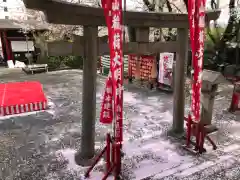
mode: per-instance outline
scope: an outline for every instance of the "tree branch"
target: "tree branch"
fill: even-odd
[[[211,0],[210,5],[211,3],[211,8],[213,9],[217,9],[217,2],[216,4],[215,0]]]
[[[147,6],[148,10],[151,11],[155,11],[155,4],[151,4],[149,0],[143,0],[144,5]]]
[[[168,33],[167,38],[164,39],[167,41],[169,41],[171,39],[172,33],[172,28],[168,28]],[[172,8],[170,3],[169,0],[166,0],[166,4],[169,12],[172,12]]]
[[[187,11],[188,11],[188,0],[183,0],[184,3]]]
[[[232,32],[234,27],[236,18],[236,14],[234,13],[230,13],[230,18],[229,16],[228,24],[222,36],[218,45],[218,51],[222,51],[224,48],[227,41],[232,40],[233,36],[234,37]],[[230,12],[235,8],[235,0],[230,0],[229,4],[229,8]]]
[[[177,10],[178,11],[181,13],[183,13],[180,8],[178,8],[175,4],[168,1],[170,4],[170,5],[174,6]]]

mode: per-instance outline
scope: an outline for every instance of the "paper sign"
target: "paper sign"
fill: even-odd
[[[174,57],[174,53],[160,53],[159,66],[158,81],[159,83],[171,86],[172,84],[172,77],[173,67]]]

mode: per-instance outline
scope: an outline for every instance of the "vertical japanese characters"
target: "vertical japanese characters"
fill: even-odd
[[[123,31],[122,18],[122,5],[121,0],[113,0],[112,9],[112,38],[113,36],[111,51],[111,69],[113,77],[113,89],[115,90],[114,95],[114,101],[115,123],[115,128],[116,130],[115,135],[117,143],[122,141],[122,137],[123,115],[123,55],[122,48],[123,38],[123,34],[122,29]]]
[[[113,120],[113,83],[111,71],[110,71],[105,85],[105,89],[102,102],[100,114],[100,122],[106,124],[111,124]],[[109,40],[109,47],[111,50],[111,43],[110,43],[112,38],[111,34],[112,20],[112,3],[110,0],[106,1],[107,0],[102,0],[102,6],[104,10],[104,12],[106,23],[108,28]]]
[[[122,5],[120,0],[107,0],[109,1],[102,0],[102,6],[104,7],[104,11],[108,28],[109,41],[110,55],[110,72],[107,80],[102,106],[100,117],[100,122],[105,123],[112,123],[114,117],[115,129],[115,135],[117,143],[122,141],[122,136],[123,114],[123,54],[122,50],[123,36],[122,13]]]
[[[112,78],[111,74],[110,72],[106,81],[105,89],[104,93],[103,98],[101,109],[100,116],[100,122],[106,124],[111,124],[113,120],[113,95]]]
[[[162,84],[170,86],[172,85],[172,71],[174,59],[174,54],[172,53],[160,53],[159,64],[159,66],[158,81],[161,85]]]
[[[153,65],[155,57],[155,56],[142,55],[138,58],[141,59],[140,68],[140,78],[143,80],[148,80],[152,77],[151,76],[153,69]],[[133,54],[129,54],[131,55],[128,55],[128,76],[131,77],[135,77],[136,73],[137,63],[136,63],[138,56]]]
[[[200,119],[201,106],[200,101],[202,82],[202,70],[204,47],[204,39],[205,17],[205,8],[206,0],[190,0],[188,5],[189,9],[190,34],[192,53],[193,74],[192,93],[192,100],[191,104],[192,118],[193,120],[198,122]]]

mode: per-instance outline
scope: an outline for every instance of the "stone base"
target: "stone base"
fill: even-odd
[[[183,139],[184,134],[185,134],[184,130],[181,132],[177,132],[171,129],[171,131],[170,129],[167,133],[168,135],[179,139]]]
[[[95,159],[94,157],[96,156],[94,155],[90,157],[85,157],[80,153],[82,152],[77,152],[75,155],[75,161],[77,165],[82,166],[91,166],[93,163]]]

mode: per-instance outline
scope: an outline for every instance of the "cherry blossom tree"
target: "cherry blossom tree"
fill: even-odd
[[[240,36],[239,32],[240,26],[240,9],[239,0],[228,0],[229,15],[227,24],[224,31],[222,32],[223,27],[219,27],[218,22],[214,22],[214,28],[207,27],[207,35],[209,40],[211,40],[214,45],[209,51],[211,51],[211,59],[214,65],[223,63],[225,60],[224,56],[225,58],[224,50],[227,46],[228,42],[230,42],[234,41]],[[181,13],[183,12],[187,12],[188,2],[188,0],[142,0],[145,6],[148,11],[159,11],[160,8],[162,10],[160,11],[177,12]],[[220,0],[212,0],[208,2],[212,10],[222,8],[219,6]],[[168,29],[168,36],[171,36],[175,34],[173,32],[172,34],[172,29]],[[134,34],[133,29],[130,28],[130,32],[133,36]],[[171,38],[168,38],[164,40],[167,40]],[[160,6],[162,7],[157,7]]]

